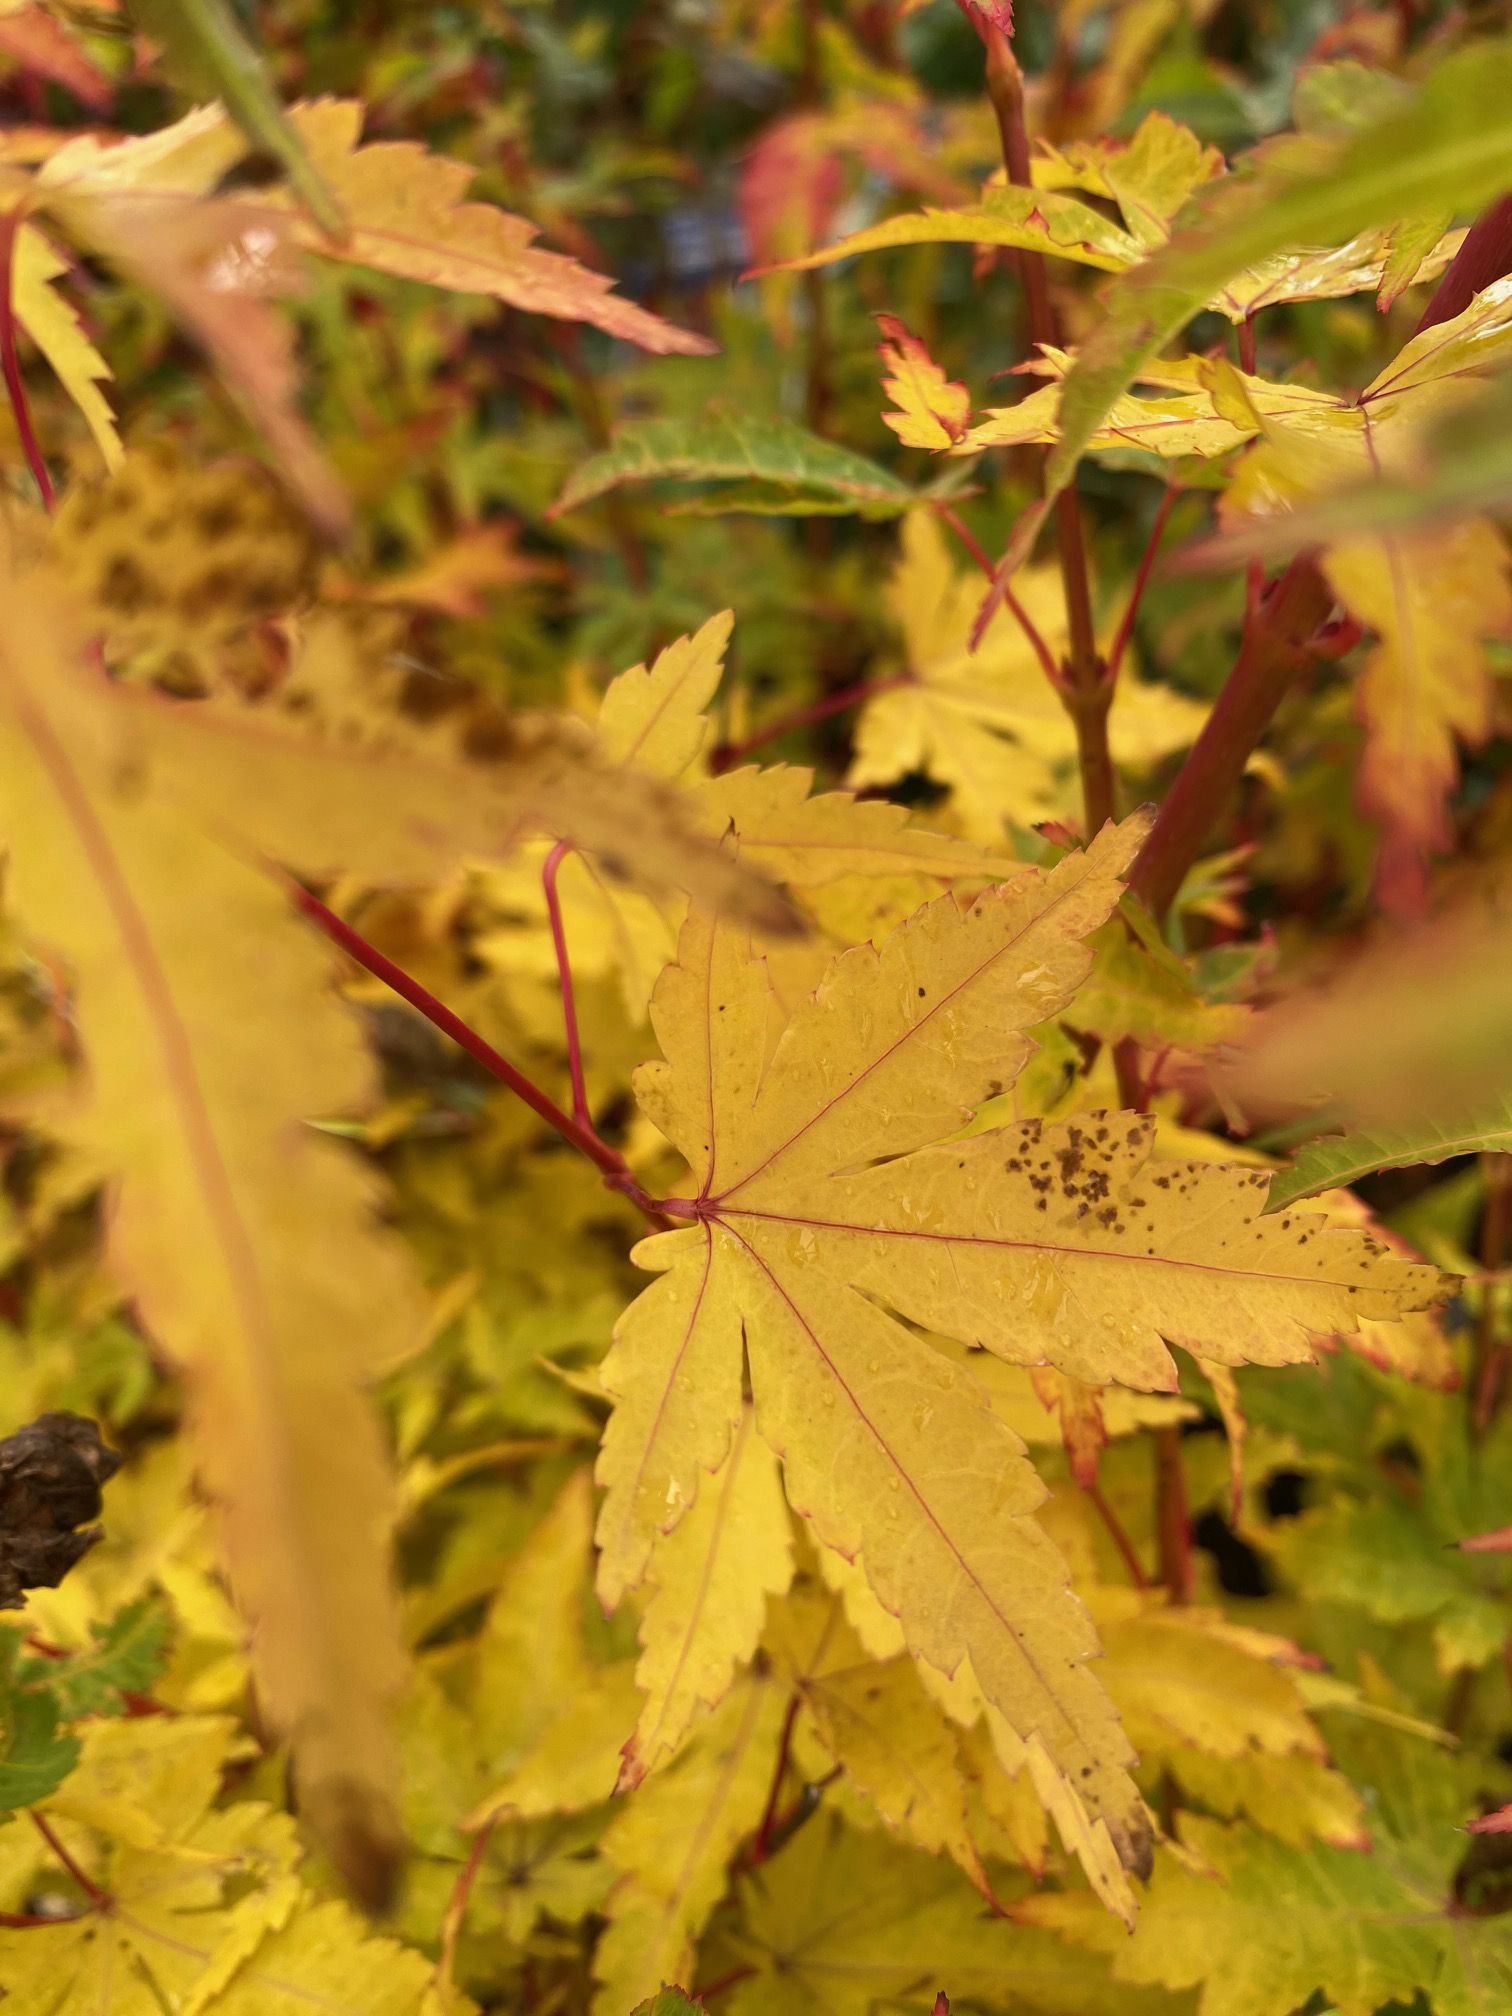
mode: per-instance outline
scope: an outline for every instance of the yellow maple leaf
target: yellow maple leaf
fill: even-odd
[[[915,826],[903,807],[838,791],[812,796],[813,771],[791,766],[747,767],[715,777],[702,774],[701,758],[710,738],[709,708],[719,683],[733,618],[726,611],[662,650],[650,668],[638,666],[614,679],[604,697],[596,726],[598,749],[612,762],[681,784],[687,818],[711,842],[722,839],[739,861],[804,898],[806,913],[825,925],[814,892],[898,877],[920,878],[920,896],[943,882],[1001,879],[1014,865],[960,839]],[[592,976],[618,972],[629,1013],[642,1019],[656,976],[673,956],[683,907],[628,888],[605,871],[603,853],[587,842],[559,865],[557,888],[575,972]],[[481,887],[510,921],[481,936],[481,948],[504,970],[554,977],[555,955],[539,874],[546,849],[537,846],[483,879]],[[790,977],[801,993],[817,980],[824,954],[816,942],[788,948],[801,970]]]
[[[695,1942],[726,1888],[730,1855],[761,1821],[770,1785],[785,1705],[783,1692],[769,1677],[751,1673],[706,1720],[675,1765],[647,1781],[617,1815],[603,1839],[603,1852],[622,1875],[604,1907],[608,1921],[595,1949],[594,1972],[600,1987],[593,2004],[594,2016],[622,2016],[669,1981],[689,1979]]]
[[[17,319],[50,365],[87,424],[108,469],[119,467],[123,453],[114,415],[100,385],[112,377],[111,369],[85,334],[77,315],[53,285],[67,269],[65,262],[35,223],[22,224],[16,236],[12,282],[14,308]]]
[[[661,1275],[623,1317],[602,1377],[617,1403],[601,1448],[600,1593],[611,1604],[638,1579],[725,1456],[741,1418],[742,1339],[761,1432],[782,1457],[788,1495],[824,1545],[861,1558],[877,1596],[899,1616],[914,1654],[948,1673],[968,1654],[984,1695],[1026,1741],[1035,1740],[1130,1867],[1143,1863],[1148,1838],[1121,1731],[1085,1663],[1096,1642],[1031,1514],[1044,1494],[1014,1438],[996,1424],[978,1382],[884,1312],[1030,1364],[1047,1359],[1079,1378],[1169,1389],[1176,1383],[1166,1337],[1227,1363],[1306,1360],[1312,1336],[1432,1299],[1440,1278],[1310,1214],[1264,1218],[1251,1172],[1198,1166],[1146,1167],[1153,1128],[1138,1117],[1107,1115],[1052,1128],[1033,1121],[934,1147],[1015,1076],[1032,1047],[1026,1030],[1064,1007],[1090,963],[1081,939],[1107,917],[1144,826],[1106,830],[1088,852],[985,894],[965,912],[948,896],[926,906],[883,943],[842,955],[766,1057],[767,987],[746,935],[694,911],[652,1009],[668,1061],[637,1074],[638,1100],[690,1164],[694,1194],[669,1207],[693,1223],[642,1243],[636,1257]]]
[[[703,1485],[692,1509],[656,1551],[653,1587],[643,1606],[640,1628],[642,1651],[636,1677],[644,1698],[636,1731],[625,1747],[618,1789],[628,1790],[675,1753],[700,1709],[716,1702],[728,1690],[737,1669],[752,1658],[766,1621],[768,1597],[782,1596],[793,1569],[789,1516],[775,1457],[757,1432],[748,1402],[721,1469]]]
[[[969,643],[981,602],[981,583],[957,571],[933,513],[914,512],[904,521],[900,562],[887,595],[904,637],[908,671],[898,682],[868,701],[858,720],[848,783],[859,788],[888,785],[911,770],[924,770],[951,789],[953,807],[966,834],[981,842],[1001,841],[1006,821],[1029,824],[1060,809],[1075,756],[1075,731],[1030,642],[1009,612],[1000,614],[974,652]],[[1124,674],[1108,721],[1113,754],[1125,768],[1139,768],[1193,740],[1206,711],[1186,697]],[[1066,641],[1060,582],[1053,567],[1027,569],[1014,579],[1015,594],[1054,657]]]
[[[959,442],[970,421],[970,397],[964,385],[953,382],[931,356],[926,346],[896,317],[881,314],[876,318],[885,340],[879,347],[884,368],[883,391],[898,410],[881,417],[905,445],[939,451]]]
[[[370,1075],[356,1029],[326,989],[327,951],[294,923],[276,883],[225,847],[204,838],[167,799],[138,792],[117,769],[105,698],[44,594],[12,581],[12,608],[25,610],[25,648],[0,651],[0,772],[4,772],[10,894],[22,925],[67,964],[88,1076],[55,1125],[114,1173],[109,1250],[145,1324],[186,1378],[203,1486],[218,1508],[238,1600],[251,1621],[266,1712],[295,1739],[309,1809],[353,1881],[373,1896],[387,1890],[394,1854],[385,1715],[402,1667],[381,1549],[391,1503],[387,1467],[361,1382],[406,1347],[423,1320],[418,1292],[397,1243],[379,1233],[372,1187],[357,1164],[304,1125],[313,1114],[363,1099]],[[241,950],[258,947],[256,1012],[250,1012]]]
[[[1377,634],[1360,671],[1356,703],[1369,735],[1358,775],[1361,805],[1382,821],[1387,837],[1382,864],[1382,883],[1390,888],[1423,854],[1443,851],[1453,837],[1447,802],[1458,775],[1457,741],[1478,746],[1491,730],[1491,680],[1481,639],[1512,630],[1512,572],[1504,536],[1488,520],[1473,518],[1454,526],[1390,538],[1347,541],[1329,548],[1321,563],[1330,585],[1353,614]]]
[[[293,194],[277,189],[262,192],[253,206],[265,233],[284,223],[295,240],[326,256],[461,292],[488,295],[530,312],[588,322],[653,352],[705,356],[715,346],[613,293],[612,281],[567,256],[538,250],[534,225],[490,205],[462,200],[475,170],[409,141],[359,145],[364,108],[357,101],[324,99],[289,107],[287,118],[310,164],[347,219],[346,236],[331,238],[312,221]],[[189,198],[203,199],[250,152],[249,143],[221,106],[200,108],[158,133],[111,143],[87,134],[54,151],[35,178],[39,199],[60,215],[86,205],[137,208],[154,196],[168,201],[158,214],[166,219]]]
[[[213,2010],[235,2016],[290,2016],[315,2004],[337,2016],[411,2016],[429,1973],[427,1962],[387,1941],[369,1941],[359,1920],[341,1904],[316,1904],[294,1874],[301,1850],[291,1818],[256,1801],[215,1805],[222,1774],[245,1747],[230,1719],[186,1716],[90,1722],[83,1727],[81,1763],[46,1806],[46,1823],[94,1890],[80,1897],[77,1914],[21,1931],[0,1931],[0,1972],[15,2016],[54,2016],[61,2008],[106,2008],[115,2016],[159,2016],[162,2009]],[[31,1856],[8,1858],[7,1881],[25,1894],[43,1880],[53,1887],[65,1880],[42,1833],[24,1830]]]
[[[900,1645],[898,1655],[877,1663],[869,1659],[845,1616],[840,1596],[810,1585],[793,1591],[779,1611],[767,1644],[772,1657],[810,1717],[823,1752],[843,1768],[847,1780],[891,1825],[932,1853],[947,1853],[990,1904],[998,1905],[967,1815],[967,1782],[959,1765],[956,1733],[919,1678],[919,1670]]]

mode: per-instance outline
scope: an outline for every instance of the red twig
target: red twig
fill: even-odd
[[[607,1186],[623,1193],[661,1230],[670,1222],[635,1180],[622,1156],[600,1139],[593,1130],[571,1117],[465,1022],[315,896],[290,880],[287,884],[294,903],[359,964],[382,981],[457,1044],[487,1072],[506,1085],[548,1125],[599,1168]]]
[[[55,501],[55,491],[32,424],[18,357],[14,303],[14,277],[15,255],[21,221],[19,211],[12,210],[0,217],[0,361],[22,449],[46,510],[51,514]]]
[[[1168,518],[1179,492],[1174,485],[1168,485],[1164,492],[1139,564],[1126,608],[1108,655],[1107,676],[1110,684],[1115,681],[1133,632],[1138,613],[1158,552]]]
[[[1034,651],[1050,683],[1059,689],[1061,676],[1044,637],[1012,591],[1011,584],[1006,581],[997,585],[999,594]],[[937,515],[953,530],[990,583],[996,583],[996,570],[988,555],[955,511],[950,506],[935,504]]]
[[[1226,684],[1166,798],[1129,876],[1129,885],[1157,918],[1164,917],[1301,664],[1303,646],[1332,608],[1332,594],[1313,561],[1299,557],[1281,577],[1244,643]]]
[[[789,1759],[794,1728],[801,1705],[801,1696],[795,1691],[790,1698],[782,1725],[774,1771],[762,1819],[746,1860],[746,1867],[756,1867],[767,1858],[776,1824],[778,1803]]]
[[[550,851],[542,868],[542,881],[553,940],[561,994],[573,1104],[573,1119],[594,1133],[585,1089],[579,1032],[576,1014],[572,974],[557,885],[560,863],[571,850],[571,842],[559,840]]]
[[[451,1977],[456,1946],[459,1940],[471,1894],[488,1845],[497,1823],[496,1818],[490,1818],[479,1830],[474,1838],[467,1858],[456,1880],[443,1917],[437,1973],[443,1982]]]
[[[754,1975],[756,1970],[751,1964],[744,1964],[731,1969],[712,1982],[694,1990],[694,2000],[703,2003]]]
[[[1112,689],[1096,646],[1087,561],[1078,498],[1073,484],[1059,491],[1052,506],[1067,620],[1069,649],[1063,674],[1054,681],[1075,727],[1086,824],[1089,839],[1115,814],[1114,778],[1106,728]],[[987,26],[984,32],[987,89],[997,122],[1006,173],[1010,184],[1028,189],[1033,186],[1025,121],[1023,77],[1006,39],[998,28]],[[1059,331],[1051,302],[1045,261],[1041,253],[1024,250],[1020,256],[1031,337],[1037,348],[1057,344]]]
[[[754,750],[783,735],[823,721],[871,698],[913,683],[912,675],[904,673],[880,680],[861,680],[778,716],[740,743],[720,745],[712,754],[710,768],[716,774],[724,774]]]
[[[81,1867],[44,1817],[36,1808],[29,1810],[29,1817],[51,1851],[71,1878],[89,1899],[92,1905],[100,1910],[106,1908],[114,1901]]]
[[[1082,1486],[1089,1501],[1100,1518],[1123,1562],[1132,1584],[1139,1590],[1148,1588],[1148,1579],[1127,1533],[1103,1494],[1099,1485],[1095,1482]]]
[[[1189,1602],[1193,1588],[1190,1524],[1180,1448],[1180,1429],[1175,1426],[1164,1426],[1155,1431],[1156,1499],[1160,1577],[1174,1604]]]
[[[66,1924],[69,1920],[43,1914],[0,1912],[0,1929],[25,1929]]]

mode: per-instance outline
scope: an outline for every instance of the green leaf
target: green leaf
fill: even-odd
[[[130,10],[146,32],[161,43],[191,89],[209,91],[218,96],[248,141],[282,168],[295,192],[323,231],[337,240],[346,237],[347,223],[338,200],[312,163],[275,93],[262,60],[224,0],[131,0]]]
[[[738,486],[704,498],[704,508],[796,515],[852,513],[877,520],[900,515],[918,501],[918,492],[878,464],[832,445],[786,418],[748,415],[714,405],[698,420],[664,419],[631,422],[618,429],[609,448],[582,464],[551,510],[555,517],[626,483],[671,478]]]
[[[956,209],[930,210],[897,216],[769,270],[803,270],[827,265],[866,252],[924,243],[956,243],[1029,249],[1110,271],[1123,270],[1142,256],[1139,241],[1077,198],[1058,193],[1015,187],[990,187],[979,202]]]
[[[1366,1175],[1379,1170],[1440,1163],[1455,1156],[1491,1151],[1512,1151],[1512,1097],[1506,1097],[1474,1117],[1458,1121],[1441,1116],[1392,1127],[1360,1129],[1310,1142],[1298,1151],[1291,1164],[1273,1177],[1267,1208],[1273,1211],[1328,1189],[1348,1186]]]
[[[1096,326],[1066,382],[1060,408],[1062,435],[1046,471],[1051,495],[1066,485],[1084,448],[1136,372],[1235,275],[1281,252],[1344,243],[1361,232],[1441,209],[1473,210],[1512,187],[1512,124],[1505,111],[1512,94],[1512,38],[1465,46],[1437,67],[1411,97],[1364,130],[1292,136],[1266,150],[1259,168],[1211,184],[1193,201],[1188,224],[1165,249],[1117,283],[1108,294],[1105,318]]]
[[[44,1683],[51,1690],[66,1718],[121,1712],[121,1694],[142,1691],[151,1685],[161,1667],[170,1631],[170,1619],[164,1608],[145,1597],[121,1610],[107,1625],[91,1625],[94,1646],[60,1661],[27,1660],[19,1671],[27,1684]]]
[[[703,2005],[692,2001],[680,1988],[670,1987],[663,1989],[659,1994],[638,2004],[630,2016],[700,2016]]]
[[[1456,1899],[1455,1872],[1465,1850],[1464,1822],[1474,1817],[1484,1761],[1452,1759],[1416,1738],[1373,1728],[1341,1731],[1339,1745],[1360,1781],[1373,1787],[1372,1850],[1367,1854],[1325,1847],[1299,1852],[1256,1832],[1183,1815],[1181,1859],[1163,1851],[1134,1936],[1098,1922],[1079,1895],[1036,1896],[1015,1907],[1015,1915],[1108,1953],[1116,1979],[1133,1984],[1200,1988],[1199,2016],[1242,2016],[1319,2006],[1311,1998],[1318,1987],[1337,2016],[1371,2016],[1385,2003],[1427,2007],[1429,1989],[1434,2016],[1499,2016],[1512,1999],[1512,1916],[1474,1914]]]
[[[73,1738],[59,1734],[59,1703],[50,1690],[20,1683],[14,1667],[25,1636],[19,1628],[0,1630],[0,1810],[15,1810],[47,1796],[67,1777],[78,1759],[79,1745]]]

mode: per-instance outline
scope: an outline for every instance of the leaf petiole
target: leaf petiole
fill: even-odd
[[[670,1223],[635,1178],[621,1155],[598,1137],[594,1131],[566,1113],[531,1080],[435,996],[314,895],[289,878],[284,878],[295,905],[341,948],[462,1048],[477,1064],[505,1085],[566,1141],[587,1157],[602,1173],[606,1186],[624,1194],[660,1230]]]

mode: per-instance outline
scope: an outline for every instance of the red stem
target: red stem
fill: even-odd
[[[1140,561],[1127,606],[1108,655],[1107,675],[1110,685],[1115,681],[1123,658],[1131,638],[1138,613],[1158,552],[1169,515],[1179,492],[1174,485],[1168,485],[1164,492]]]
[[[0,1929],[25,1929],[65,1924],[68,1920],[40,1914],[0,1912]]]
[[[577,1123],[594,1133],[585,1089],[580,1040],[575,1004],[571,966],[557,886],[557,878],[561,862],[572,849],[571,843],[564,840],[556,843],[547,855],[542,871],[542,880],[558,970],[573,1100],[572,1115]]]
[[[19,212],[13,210],[0,217],[0,361],[22,449],[47,513],[53,512],[56,494],[31,421],[18,355],[13,295],[15,254],[21,220]]]
[[[1050,683],[1059,689],[1060,674],[1045,639],[1012,591],[1011,584],[1006,581],[999,586],[1001,597],[1034,651]],[[954,510],[950,506],[935,504],[937,515],[953,530],[990,583],[996,581],[996,569],[986,552]]]
[[[28,1815],[49,1848],[71,1878],[97,1908],[107,1907],[113,1901],[108,1894],[87,1875],[40,1812],[33,1808]]]
[[[1164,802],[1129,877],[1129,885],[1158,919],[1165,915],[1295,675],[1304,644],[1331,610],[1332,594],[1312,560],[1299,557],[1279,580],[1258,622],[1245,639],[1226,684]]]
[[[1087,1498],[1102,1521],[1123,1562],[1131,1582],[1135,1588],[1142,1590],[1148,1588],[1148,1579],[1127,1533],[1096,1482],[1083,1486]]]
[[[744,1964],[731,1969],[708,1984],[694,1990],[694,2001],[703,2003],[754,1975],[757,1969],[749,1964]]]
[[[1115,814],[1115,788],[1106,727],[1112,689],[1096,645],[1087,561],[1078,498],[1073,484],[1061,488],[1052,505],[1070,646],[1064,670],[1053,682],[1072,719],[1077,738],[1085,821],[1089,839]],[[984,32],[987,89],[998,127],[1006,174],[1010,183],[1029,190],[1033,185],[1025,120],[1023,76],[1003,33],[990,25]],[[1019,254],[1031,338],[1038,349],[1057,344],[1059,331],[1051,301],[1045,260],[1040,253],[1026,250]]]
[[[789,1759],[793,1732],[801,1704],[801,1695],[795,1691],[790,1698],[782,1726],[774,1771],[762,1819],[746,1861],[748,1867],[759,1866],[767,1857],[776,1822],[778,1802]]]
[[[754,750],[785,734],[820,722],[878,695],[914,683],[910,674],[901,674],[881,680],[862,680],[840,689],[815,702],[787,711],[739,743],[722,745],[712,753],[710,768],[716,774],[724,774]]]
[[[467,1858],[456,1880],[443,1917],[438,1972],[443,1982],[450,1979],[456,1947],[459,1940],[472,1890],[497,1822],[496,1818],[490,1818],[479,1830],[473,1841]]]
[[[1179,1427],[1167,1426],[1156,1429],[1155,1440],[1157,1534],[1160,1578],[1175,1605],[1189,1602],[1193,1589],[1191,1533],[1182,1464]]]
[[[311,893],[291,881],[286,884],[295,903],[332,940],[451,1039],[487,1072],[509,1087],[540,1118],[600,1169],[607,1186],[626,1194],[658,1229],[666,1229],[670,1222],[633,1177],[622,1156],[562,1109],[457,1015]]]

